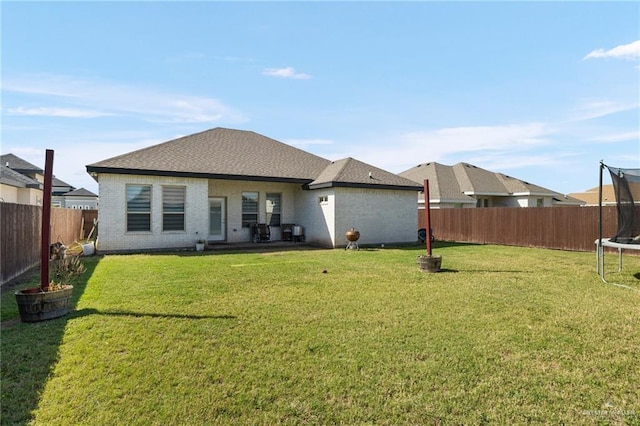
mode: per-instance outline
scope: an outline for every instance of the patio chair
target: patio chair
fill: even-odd
[[[271,239],[270,234],[270,226],[266,224],[255,224],[253,228],[253,243],[264,242],[270,242]]]

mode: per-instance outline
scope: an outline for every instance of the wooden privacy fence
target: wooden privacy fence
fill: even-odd
[[[37,206],[7,203],[0,203],[0,284],[3,284],[40,263],[40,257],[42,206]],[[51,213],[51,242],[62,242],[67,245],[85,238],[93,226],[93,219],[97,217],[97,210],[85,210],[61,208],[52,208]]]
[[[599,210],[597,206],[582,207],[500,208],[440,209],[431,209],[431,223],[434,235],[438,240],[520,246],[582,251],[595,251],[594,241],[599,237],[598,224]],[[612,237],[617,229],[617,212],[614,206],[603,207],[603,237]],[[425,228],[424,210],[419,210],[419,228]],[[640,207],[635,209],[636,223],[640,223]]]

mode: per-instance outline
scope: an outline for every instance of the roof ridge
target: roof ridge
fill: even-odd
[[[342,161],[344,162],[339,169],[338,173],[336,173],[335,178],[335,180],[339,180],[344,174],[347,168],[347,167],[352,160],[355,160],[351,157],[347,157],[339,160],[337,161]]]

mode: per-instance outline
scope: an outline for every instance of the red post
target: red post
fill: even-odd
[[[54,151],[46,149],[44,185],[43,195],[41,241],[41,268],[40,287],[44,292],[49,285],[49,263],[50,257],[51,205],[52,181],[52,175]]]
[[[432,256],[431,230],[430,214],[429,187],[429,183],[428,179],[424,179],[424,204],[426,231],[426,243],[427,255]]]

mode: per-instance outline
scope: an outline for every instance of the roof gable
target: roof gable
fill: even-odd
[[[97,198],[98,196],[92,192],[84,188],[80,188],[68,192],[64,194],[62,194],[66,197],[75,197],[73,196],[82,197],[95,197]]]
[[[399,174],[402,176],[424,185],[424,179],[429,180],[429,191],[430,199],[435,200],[439,200],[439,202],[460,203],[471,203],[475,204],[475,199],[463,193],[456,178],[452,167],[435,162],[420,164]]]
[[[452,166],[456,177],[459,183],[461,189],[465,194],[472,195],[492,195],[507,196],[511,194],[498,177],[497,174],[467,163],[458,163]]]
[[[360,161],[349,157],[344,159],[338,160],[330,163],[314,181],[308,184],[308,188],[313,189],[328,187],[346,186],[353,187],[365,187],[391,189],[407,189],[419,191],[421,187],[414,182],[408,179]]]

